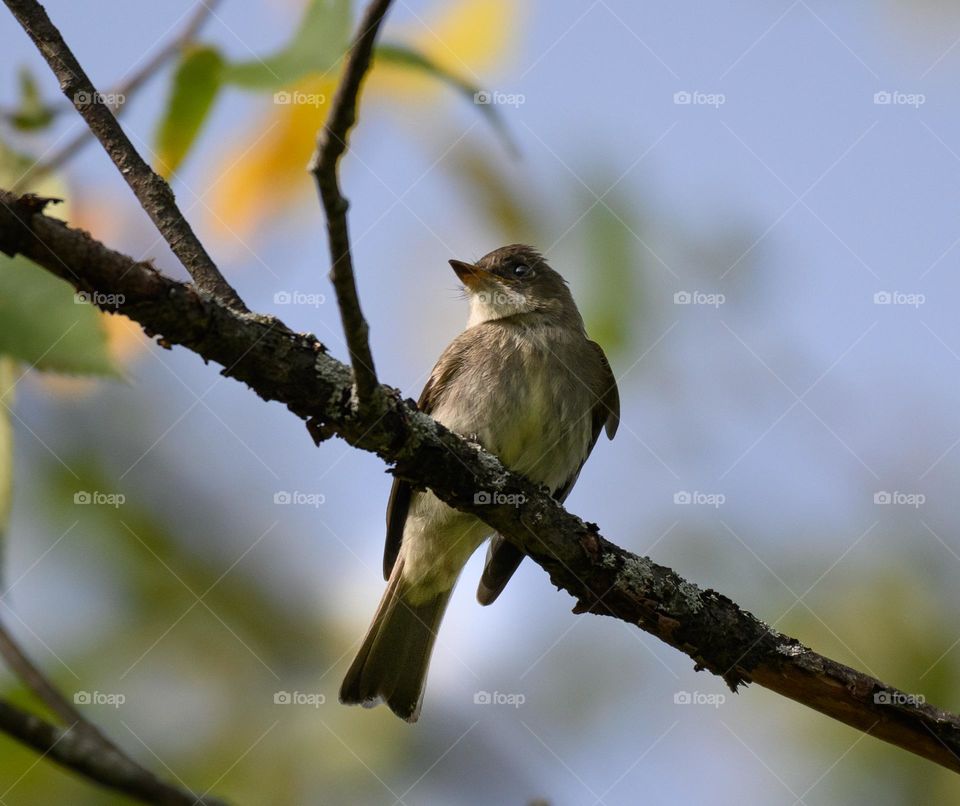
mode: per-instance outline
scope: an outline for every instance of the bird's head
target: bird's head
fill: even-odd
[[[473,263],[456,260],[448,261],[464,286],[470,300],[471,310],[468,326],[503,318],[527,314],[566,324],[578,324],[582,328],[582,321],[566,282],[563,277],[549,266],[540,253],[530,246],[514,244],[494,250]]]

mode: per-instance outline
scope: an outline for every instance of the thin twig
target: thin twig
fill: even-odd
[[[0,698],[0,730],[58,764],[82,775],[96,783],[124,793],[145,803],[175,806],[223,806],[224,802],[214,798],[199,796],[164,782],[116,750],[105,747],[87,732],[78,729],[77,725],[58,727]]]
[[[355,380],[358,401],[361,407],[370,401],[379,385],[369,344],[369,329],[361,309],[354,275],[346,214],[349,204],[339,188],[338,162],[347,149],[349,133],[355,123],[360,87],[370,66],[374,42],[391,0],[373,0],[362,17],[357,35],[349,51],[342,78],[334,96],[326,123],[318,134],[318,144],[310,164],[326,215],[331,257],[330,279],[335,290]]]
[[[764,623],[725,596],[690,583],[670,569],[620,548],[601,537],[596,526],[578,519],[537,486],[507,469],[492,455],[456,435],[384,387],[378,388],[384,404],[382,412],[356,413],[348,403],[353,382],[350,368],[330,357],[314,336],[294,333],[273,317],[243,316],[200,298],[192,287],[167,278],[152,267],[109,249],[86,234],[43,214],[39,200],[0,192],[0,253],[21,253],[82,291],[97,292],[93,298],[120,302],[115,308],[103,302],[104,310],[126,314],[168,344],[179,344],[226,368],[221,373],[247,383],[262,399],[279,401],[304,420],[322,425],[326,435],[337,434],[355,447],[375,453],[396,466],[396,474],[422,488],[428,488],[448,505],[475,515],[509,538],[550,574],[551,581],[577,598],[577,610],[611,616],[641,628],[688,655],[696,665],[722,677],[733,688],[754,683],[951,770],[960,773],[960,716],[934,707],[875,678],[827,658]],[[525,502],[522,506],[477,504],[477,489],[490,493],[484,500]]]
[[[107,105],[118,118],[126,107],[127,101],[138,89],[158,72],[165,64],[193,42],[202,27],[221,0],[200,0],[181,32],[169,41],[130,75],[108,90],[104,97],[117,100]],[[58,169],[77,154],[94,136],[90,128],[85,128],[47,158],[33,165],[17,185],[21,188],[26,187],[28,182]],[[54,115],[73,107],[73,103],[58,104],[50,110]]]
[[[173,193],[169,186],[141,157],[65,42],[37,0],[4,0],[7,6],[36,45],[60,83],[61,89],[84,119],[91,131],[98,139],[147,213],[200,290],[236,310],[247,311],[238,295],[221,274],[177,206]]]
[[[74,706],[43,674],[33,663],[14,639],[1,620],[0,623],[0,653],[8,666],[63,723],[68,724],[78,723],[84,727],[88,725],[93,732],[99,734],[95,727],[86,721]]]
[[[29,658],[4,625],[0,621],[0,653],[8,666],[66,726],[66,730],[45,723],[40,718],[0,702],[0,725],[12,735],[64,764],[107,785],[147,799],[151,802],[197,803],[196,797],[160,781],[153,773],[141,766],[109,739],[74,706]],[[75,748],[81,748],[79,758]],[[64,754],[61,761],[58,752]]]

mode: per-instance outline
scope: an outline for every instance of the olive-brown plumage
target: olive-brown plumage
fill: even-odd
[[[473,264],[449,261],[467,290],[471,305],[468,326],[442,353],[419,400],[419,407],[452,430],[479,442],[510,468],[547,487],[560,502],[569,494],[602,429],[613,439],[619,420],[619,399],[615,379],[601,348],[587,337],[581,317],[564,279],[532,247],[516,244],[497,249]],[[464,564],[492,530],[475,516],[449,508],[428,491],[412,491],[406,482],[395,480],[388,503],[384,571],[389,584],[369,630],[341,688],[341,702],[371,705],[382,700],[400,717],[412,722],[418,718],[430,655],[447,602]],[[522,554],[500,535],[493,535],[476,597],[484,605],[496,599],[522,560]]]

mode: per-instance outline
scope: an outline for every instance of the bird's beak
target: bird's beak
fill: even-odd
[[[484,281],[485,270],[473,264],[457,260],[450,260],[449,263],[461,281],[470,289],[478,288]]]

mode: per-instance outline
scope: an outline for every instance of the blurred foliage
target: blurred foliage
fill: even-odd
[[[295,84],[309,75],[325,73],[333,69],[348,47],[351,30],[350,0],[310,0],[299,25],[287,45],[276,54],[228,66],[224,69],[224,80],[249,89],[272,91]]]
[[[53,120],[54,114],[51,108],[42,101],[36,80],[31,72],[25,68],[21,68],[19,72],[20,96],[18,104],[10,117],[10,121],[15,128],[26,131],[42,129],[48,126]]]
[[[79,299],[65,283],[24,258],[0,259],[0,315],[0,352],[24,362],[33,369],[85,374],[110,375],[117,371],[108,352],[106,334],[100,322],[101,315],[89,304]]]
[[[540,205],[534,204],[530,194],[525,192],[524,186],[514,180],[503,162],[492,157],[486,152],[465,143],[447,158],[446,164],[455,180],[470,190],[466,197],[478,216],[495,231],[502,234],[504,242],[521,242],[536,240],[531,233],[539,235],[545,231],[546,223],[540,213]]]
[[[66,457],[71,472],[50,461],[38,483],[37,495],[46,502],[43,520],[53,536],[75,521],[70,538],[56,547],[77,578],[86,580],[107,608],[85,615],[84,638],[62,662],[37,646],[37,658],[68,696],[77,690],[122,694],[126,700],[118,707],[84,705],[89,716],[147,766],[241,803],[374,802],[385,790],[367,770],[401,769],[415,754],[431,763],[470,725],[458,715],[434,733],[411,738],[409,727],[383,711],[367,714],[335,704],[346,639],[339,622],[343,611],[332,604],[306,608],[271,583],[270,559],[284,539],[282,524],[257,541],[238,513],[208,507],[176,466],[163,469],[140,486],[124,485],[125,502],[118,507],[75,504],[77,490],[117,490],[116,475],[104,471],[89,454]],[[0,735],[0,781],[17,784],[4,798],[5,803],[128,803],[47,764],[40,774],[24,775],[36,766],[36,756]],[[524,773],[492,743],[480,742],[467,766],[497,767],[504,780],[523,780]],[[175,527],[150,502],[160,489],[183,500],[190,531]],[[313,693],[326,699],[316,706],[276,703],[278,691]],[[12,684],[2,692],[33,708],[37,705]],[[238,763],[256,747],[256,764]],[[349,748],[366,747],[362,765]]]
[[[169,98],[156,135],[156,152],[159,172],[168,179],[177,169],[195,140],[212,106],[223,79],[224,62],[218,51],[210,47],[190,47],[184,54],[173,75]]]
[[[377,46],[374,55],[375,62],[387,65],[393,64],[421,71],[425,74],[447,83],[469,101],[477,105],[478,111],[486,116],[503,143],[507,151],[513,156],[517,156],[517,149],[496,106],[483,98],[484,92],[477,84],[468,81],[422,53],[403,45],[390,43]]]
[[[930,583],[935,580],[950,585],[941,568],[918,569],[924,558],[916,553],[903,556],[885,556],[882,565],[858,568],[856,574],[841,574],[842,585],[827,587],[809,600],[810,610],[797,606],[779,627],[793,635],[818,637],[816,649],[856,668],[870,671],[884,681],[953,713],[960,711],[960,691],[956,688],[960,673],[960,647],[951,645],[956,638],[956,619],[952,616],[958,603],[942,600],[943,585]],[[864,740],[857,745],[855,763],[839,766],[835,774],[852,799],[878,803],[960,803],[960,781],[956,774],[878,740]],[[825,767],[841,756],[861,734],[804,709],[796,714],[808,747],[821,755]],[[925,536],[919,533],[907,542],[917,545],[925,543]],[[865,776],[867,770],[883,771]],[[863,794],[872,790],[868,801]]]
[[[97,422],[76,437],[82,449],[68,460],[77,477],[48,461],[17,499],[29,507],[36,556],[56,548],[75,588],[48,591],[64,600],[78,638],[61,656],[76,677],[31,634],[23,639],[68,693],[79,689],[124,693],[128,701],[119,709],[90,708],[91,717],[148,766],[245,803],[380,802],[386,791],[369,767],[394,786],[427,771],[470,726],[474,714],[441,712],[427,730],[412,731],[381,710],[369,713],[337,707],[336,688],[356,626],[322,583],[319,603],[291,596],[270,561],[290,536],[282,524],[251,549],[249,488],[226,502],[182,467],[210,459],[200,446],[123,491],[129,501],[120,508],[75,506],[77,490],[115,490],[118,476],[107,469],[112,458],[137,451],[136,435],[168,427],[166,403],[132,412],[123,429],[110,428],[118,410],[93,397],[85,402]],[[230,64],[212,42],[188,47],[174,69],[156,130],[157,169],[171,176],[195,148],[225,86],[250,91],[264,107],[246,132],[226,141],[208,175],[214,227],[242,237],[294,208],[314,187],[305,169],[334,91],[353,16],[346,0],[308,3],[286,46],[261,60]],[[647,208],[623,184],[604,194],[620,170],[597,157],[596,142],[574,155],[575,164],[587,163],[582,182],[560,168],[540,183],[497,150],[463,142],[443,163],[452,183],[491,240],[533,242],[558,255],[558,268],[584,267],[578,295],[588,328],[623,371],[632,347],[649,345],[676,310],[660,304],[656,282],[672,283],[649,260]],[[779,626],[856,667],[865,658],[883,678],[955,711],[960,648],[951,651],[955,605],[936,600],[952,583],[943,567],[910,573],[917,560],[888,555],[881,568],[855,568],[837,591],[819,591],[815,611],[829,614],[828,625],[798,607]],[[466,0],[440,7],[422,24],[377,49],[363,104],[395,107],[405,120],[426,116],[444,134],[436,98],[445,85],[468,97],[478,89],[463,74],[465,64],[476,74],[506,63],[517,42],[520,8],[503,0]],[[77,303],[69,287],[23,260],[0,258],[0,401],[12,406],[11,388],[27,366],[63,373],[118,374],[117,342],[127,357],[145,341],[128,321]],[[773,726],[788,751],[819,756],[830,774],[818,791],[843,802],[950,803],[960,799],[954,776],[892,747],[864,738],[844,765],[830,767],[860,735],[792,703],[780,702],[790,722]],[[608,663],[584,662],[577,643],[561,647],[541,669],[547,679],[539,695],[576,730],[586,727],[601,750],[610,715],[623,711],[621,673],[648,662],[655,676],[664,673],[649,656],[615,626],[617,640],[598,646]],[[433,775],[446,775],[452,798],[481,793],[492,803],[501,787],[533,793],[544,775],[524,752],[478,729],[464,758],[451,754]],[[125,803],[0,736],[0,791],[16,781],[4,803]],[[695,234],[678,228],[659,236],[679,253],[671,262],[697,285],[716,279],[760,234],[751,227]],[[13,126],[40,131],[54,120],[30,75],[22,72]],[[688,373],[682,390],[670,384],[683,368],[648,365],[650,396],[703,396],[704,374]],[[11,502],[11,424],[5,407],[0,410],[0,528]],[[686,548],[706,584],[712,584],[732,557],[718,547],[712,528],[708,544]],[[77,387],[47,384],[40,391],[67,391],[45,416],[76,429]],[[740,298],[763,291],[753,255],[730,276]],[[32,160],[0,145],[0,186],[21,175]],[[319,707],[288,708],[273,701],[284,690],[322,693],[327,702]],[[3,695],[39,711],[21,686],[6,680]],[[771,718],[747,693],[736,705],[758,721]],[[656,685],[658,697],[673,679],[630,679],[630,692]],[[758,394],[756,383],[735,383],[744,411]],[[44,195],[67,196],[59,178],[32,187]],[[738,307],[734,301],[724,316],[763,315],[763,305]],[[475,107],[507,137],[493,105]],[[59,546],[53,538],[74,521],[78,526]],[[806,560],[795,557],[784,564],[804,571]],[[659,558],[674,548],[666,541],[655,549]]]
[[[0,356],[0,545],[3,545],[12,504],[13,484],[13,436],[11,418],[8,410],[14,406],[14,387],[17,379],[15,362],[7,356]],[[3,561],[0,555],[0,578],[2,578]]]
[[[580,260],[592,269],[589,279],[590,291],[583,314],[591,336],[610,354],[621,355],[634,343],[632,329],[638,313],[642,312],[645,300],[639,291],[645,266],[637,250],[636,229],[640,226],[633,203],[614,184],[609,171],[596,171],[593,176],[604,180],[595,184],[603,188],[613,187],[600,201],[583,187],[579,195],[581,207],[588,210],[584,224],[584,234]]]
[[[10,511],[14,471],[13,464],[12,428],[13,388],[23,373],[18,366],[22,363],[29,369],[101,376],[116,375],[117,369],[108,351],[102,313],[75,295],[68,285],[24,257],[0,254],[0,544],[2,544]],[[0,187],[12,187],[27,171],[33,161],[10,148],[0,139]],[[30,183],[27,189],[39,194],[59,198],[65,196],[62,184],[52,177]],[[24,96],[39,104],[34,83],[23,72]],[[69,209],[64,205],[52,215],[65,215]],[[0,570],[5,566],[0,554]]]
[[[106,348],[106,337],[102,326],[103,314],[76,296],[71,288],[65,283],[21,256],[13,258],[0,254],[0,355],[8,355],[37,369],[72,373],[113,374],[115,369]],[[16,183],[33,161],[16,153],[0,142],[0,187],[8,187]],[[55,179],[49,178],[35,183],[28,189],[39,194],[59,198],[66,196],[64,186]],[[67,205],[50,205],[49,214],[66,218],[70,213]]]
[[[337,69],[305,74],[286,87],[281,103],[272,103],[267,112],[225,150],[209,175],[211,207],[210,228],[234,239],[243,238],[290,209],[316,190],[306,170],[340,75]],[[505,0],[466,0],[448,6],[428,21],[429,35],[421,25],[401,41],[378,51],[377,63],[364,84],[364,106],[390,103],[399,106],[406,115],[433,107],[438,79],[454,83],[463,93],[470,84],[460,77],[465,63],[475,72],[484,70],[508,49],[516,29],[517,7]],[[496,118],[489,106],[477,106],[490,121]]]

